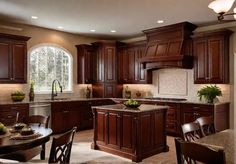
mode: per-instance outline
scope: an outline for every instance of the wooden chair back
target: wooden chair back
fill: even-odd
[[[27,123],[30,124],[37,124],[39,127],[43,125],[46,127],[44,128],[48,128],[49,124],[49,122],[50,116],[36,115],[32,115],[27,118]]]
[[[199,124],[201,129],[201,131],[203,135],[204,136],[211,135],[209,134],[214,134],[215,132],[214,120],[212,116],[208,116],[210,117],[201,117],[196,120]]]
[[[190,122],[192,123],[187,123],[183,125],[182,124],[182,129],[183,137],[185,141],[190,141],[188,142],[194,141],[200,138],[202,138],[202,135],[200,127],[198,123],[196,122]]]
[[[51,149],[49,157],[49,163],[70,163],[70,158],[72,145],[73,143],[74,135],[76,132],[77,127],[73,127],[71,130],[63,134],[57,138],[53,138]]]
[[[177,159],[177,163],[180,164],[196,164],[196,162],[201,162],[207,164],[225,164],[225,154],[223,150],[221,149],[215,150],[199,144],[191,142],[184,141],[180,138],[175,138],[176,153]]]

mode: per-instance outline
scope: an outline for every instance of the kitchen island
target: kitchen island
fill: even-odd
[[[132,109],[126,107],[122,104],[117,104],[113,105],[95,106],[92,108],[94,120],[94,139],[91,147],[94,149],[103,151],[107,152],[127,158],[132,159],[132,161],[139,162],[145,158],[161,152],[165,152],[169,150],[166,140],[166,113],[169,106],[162,106],[142,104],[139,108]]]

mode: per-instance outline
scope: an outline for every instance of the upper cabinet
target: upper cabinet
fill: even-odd
[[[0,83],[26,83],[27,81],[27,41],[31,38],[29,37],[6,34],[0,34]]]
[[[215,31],[207,32],[195,34],[193,37],[194,39],[193,43],[194,57],[194,83],[197,84],[205,84],[212,83],[221,84],[225,84],[229,83],[229,37],[232,32],[228,30],[219,30]]]
[[[149,70],[147,70],[143,69],[143,65],[140,63],[139,59],[143,57],[145,53],[146,43],[147,42],[141,41],[143,42],[138,42],[124,45],[118,48],[118,79],[119,83],[125,84],[151,84],[152,82],[152,72]]]
[[[94,73],[95,55],[95,51],[93,46],[91,45],[87,45],[83,44],[81,45],[76,45],[77,49],[77,83],[80,84],[89,84],[93,83],[94,79],[93,80]]]

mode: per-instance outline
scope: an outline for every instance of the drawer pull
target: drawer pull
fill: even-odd
[[[6,117],[9,119],[13,118],[13,116],[9,115]]]
[[[63,113],[68,113],[70,111],[63,111]]]

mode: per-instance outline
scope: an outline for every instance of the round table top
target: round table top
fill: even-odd
[[[11,139],[11,137],[15,134],[13,133],[7,132],[9,133],[1,136],[0,137],[0,154],[4,154],[9,153],[20,150],[24,150],[32,148],[43,144],[50,140],[50,135],[52,134],[52,130],[49,128],[34,126],[29,126],[36,132],[34,133],[39,133],[42,135],[38,137],[33,139],[26,139],[22,140],[16,139]]]

